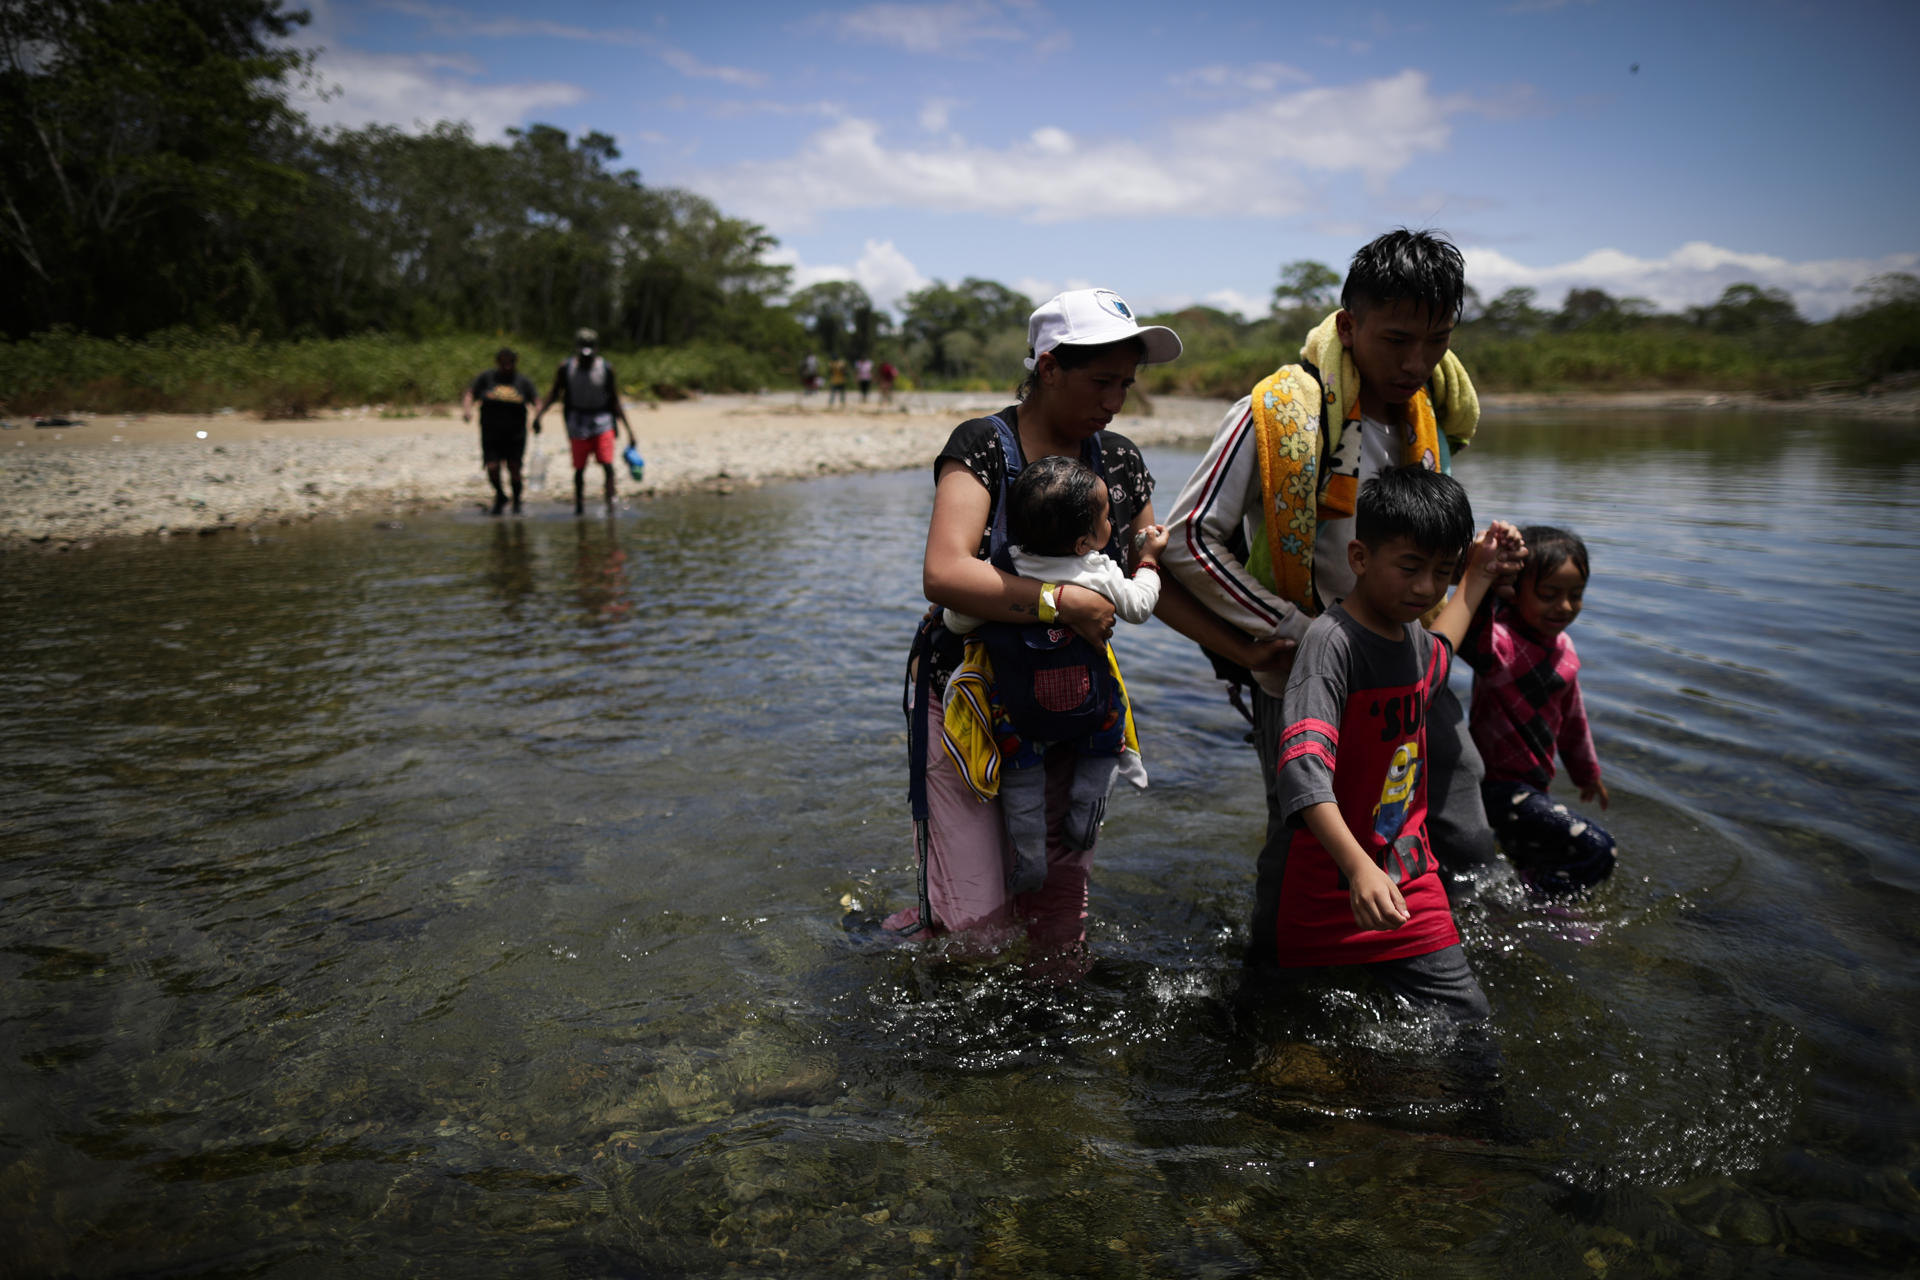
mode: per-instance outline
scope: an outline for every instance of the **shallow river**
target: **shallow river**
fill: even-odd
[[[944,964],[878,934],[875,922],[913,896],[899,684],[932,485],[920,471],[655,502],[602,521],[371,520],[0,560],[0,904],[0,1271],[19,1276],[921,1276],[1785,1276],[1910,1274],[1920,1253],[1920,853],[1920,435],[1909,425],[1648,415],[1491,422],[1458,467],[1481,516],[1567,523],[1588,538],[1596,573],[1576,632],[1623,863],[1591,901],[1549,911],[1496,875],[1460,912],[1469,952],[1496,1009],[1500,1077],[1463,1083],[1430,1029],[1388,1007],[1352,1000],[1312,1028],[1250,1015],[1232,999],[1264,812],[1252,748],[1193,647],[1156,623],[1119,636],[1155,787],[1115,801],[1094,872],[1090,977],[1071,987],[1037,985],[1013,965]],[[1196,455],[1150,450],[1164,513]]]

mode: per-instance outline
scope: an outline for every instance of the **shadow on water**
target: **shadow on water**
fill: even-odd
[[[9,559],[0,586],[7,840],[0,953],[9,1054],[0,1056],[0,1246],[20,1275],[1747,1275],[1902,1274],[1920,1249],[1914,952],[1915,590],[1920,480],[1911,439],[1854,424],[1655,418],[1492,422],[1459,467],[1481,515],[1570,524],[1594,547],[1595,579],[1578,633],[1622,870],[1587,900],[1544,908],[1502,873],[1462,890],[1462,935],[1496,1009],[1498,1072],[1447,1033],[1378,998],[1324,993],[1292,1008],[1245,998],[1238,965],[1264,806],[1243,727],[1188,644],[1155,624],[1120,636],[1155,789],[1116,801],[1094,877],[1090,977],[1070,987],[1034,982],[1014,963],[941,963],[881,936],[873,922],[911,897],[898,684],[931,488],[922,471],[640,504],[609,519],[427,519]],[[1165,505],[1195,458],[1153,454]]]

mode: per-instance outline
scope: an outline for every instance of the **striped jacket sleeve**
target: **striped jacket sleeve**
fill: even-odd
[[[1168,518],[1169,542],[1160,559],[1164,568],[1174,575],[1216,615],[1259,641],[1282,636],[1299,639],[1312,619],[1256,581],[1229,545],[1251,516],[1257,517],[1262,500],[1257,450],[1250,398],[1244,398],[1226,414],[1203,459],[1181,491]]]

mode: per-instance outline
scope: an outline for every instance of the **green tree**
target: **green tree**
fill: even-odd
[[[768,263],[765,255],[779,244],[761,225],[723,215],[709,200],[691,193],[669,189],[656,192],[662,217],[658,225],[637,238],[625,263],[625,313],[620,327],[634,342],[645,345],[677,344],[701,340],[754,343],[774,298],[788,290],[792,268]]]
[[[1856,354],[1862,376],[1869,380],[1920,369],[1920,279],[1909,273],[1889,273],[1877,276],[1857,290],[1868,298],[1866,303],[1839,316],[1839,326],[1845,335],[1849,350]]]
[[[937,281],[903,299],[901,334],[923,350],[922,367],[934,376],[954,376],[971,371],[971,360],[997,332],[1024,331],[1034,305],[1026,296],[995,282],[968,276],[956,287]],[[956,335],[964,335],[968,341],[955,342]]]
[[[1789,295],[1782,290],[1765,288],[1752,283],[1737,283],[1727,287],[1717,301],[1710,306],[1690,309],[1690,313],[1699,326],[1718,333],[1750,335],[1796,329],[1805,324]]]
[[[1618,332],[1622,327],[1622,314],[1618,300],[1600,289],[1570,289],[1559,312],[1551,321],[1551,327],[1557,331]]]
[[[1533,288],[1521,286],[1507,289],[1485,304],[1478,322],[1504,337],[1520,337],[1536,332],[1542,327],[1548,317],[1533,305],[1538,294]]]
[[[305,183],[290,163],[303,122],[286,102],[286,80],[305,69],[304,57],[279,43],[309,16],[285,10],[277,0],[6,0],[0,4],[0,272],[14,284],[5,330],[16,335],[62,323],[98,332],[137,334],[174,323],[253,322],[271,299],[257,246],[272,239],[268,228],[297,202]]]
[[[828,357],[853,357],[872,354],[878,339],[891,328],[890,320],[875,308],[867,292],[857,282],[841,280],[821,282],[801,290],[789,301],[788,308],[819,344]]]
[[[1280,269],[1279,280],[1273,292],[1272,312],[1303,309],[1323,313],[1337,302],[1343,277],[1326,264],[1312,260],[1298,260],[1284,264]]]

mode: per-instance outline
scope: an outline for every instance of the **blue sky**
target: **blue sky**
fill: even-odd
[[[308,0],[324,98],[306,93],[298,101],[319,124],[469,122],[483,140],[532,121],[611,134],[648,184],[689,188],[770,229],[798,284],[851,277],[886,304],[933,279],[994,278],[1040,299],[1064,287],[1110,286],[1145,312],[1200,302],[1263,314],[1281,263],[1309,257],[1342,269],[1357,244],[1394,225],[1439,227],[1467,251],[1470,282],[1486,296],[1522,284],[1556,307],[1570,286],[1648,298],[1665,311],[1711,300],[1737,280],[1784,288],[1815,319],[1852,303],[1857,285],[1881,271],[1920,272],[1920,5],[1910,0],[1749,0],[1737,4],[1608,0],[1497,0],[1437,5],[1153,4],[955,0],[844,5],[467,0]]]

